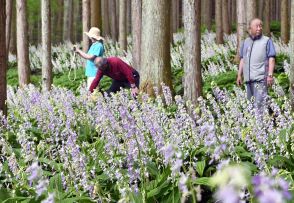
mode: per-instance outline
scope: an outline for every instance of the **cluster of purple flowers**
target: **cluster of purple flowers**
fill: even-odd
[[[130,191],[139,191],[141,183],[150,178],[152,174],[147,169],[150,163],[155,164],[159,172],[167,167],[171,169],[170,180],[178,184],[182,191],[186,192],[189,188],[185,186],[186,182],[195,174],[197,159],[191,156],[192,152],[204,148],[209,160],[209,165],[218,164],[225,160],[231,160],[235,162],[242,162],[242,157],[238,152],[238,147],[242,146],[250,154],[253,163],[256,163],[259,169],[264,169],[267,165],[267,160],[275,155],[288,156],[286,148],[277,135],[285,129],[289,128],[293,122],[293,116],[289,111],[290,106],[285,99],[281,101],[286,105],[281,107],[273,100],[269,100],[269,106],[274,113],[264,112],[263,117],[256,113],[252,105],[246,100],[244,91],[236,87],[232,93],[215,87],[212,94],[207,95],[207,98],[200,98],[197,107],[185,101],[179,96],[172,98],[169,89],[163,85],[163,97],[157,93],[155,100],[144,94],[138,100],[130,99],[128,90],[124,90],[113,96],[96,94],[89,96],[85,95],[75,96],[71,91],[59,88],[54,88],[49,92],[41,92],[32,85],[14,92],[11,88],[8,92],[8,103],[10,110],[7,118],[1,123],[0,132],[7,133],[13,133],[21,147],[22,154],[16,157],[11,154],[7,155],[12,173],[17,173],[19,160],[31,161],[35,158],[45,158],[62,164],[62,168],[57,165],[48,166],[53,172],[62,174],[64,189],[88,192],[90,196],[94,198],[98,196],[96,184],[101,171],[112,182],[117,185],[123,198]],[[32,129],[38,129],[39,137],[35,135]],[[5,142],[9,144],[5,137],[1,137]],[[78,139],[82,133],[85,138]],[[45,185],[41,183],[40,188]]]

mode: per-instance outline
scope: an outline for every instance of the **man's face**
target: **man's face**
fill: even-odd
[[[250,25],[250,35],[254,37],[256,36],[260,36],[262,33],[262,22],[258,19],[256,19],[252,21]]]

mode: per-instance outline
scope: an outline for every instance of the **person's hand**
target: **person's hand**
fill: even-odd
[[[274,82],[274,80],[273,76],[267,76],[267,84],[268,86],[272,86]]]
[[[139,91],[140,90],[136,87],[132,87],[134,88],[131,88],[131,93],[133,97],[136,97],[138,95]]]
[[[75,53],[79,53],[80,50],[78,46],[76,45],[73,46],[73,50]]]
[[[239,74],[236,81],[236,83],[238,86],[242,85],[243,81],[242,83],[242,78]]]

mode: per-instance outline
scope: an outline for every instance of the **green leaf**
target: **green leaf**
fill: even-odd
[[[19,202],[22,201],[20,202],[31,200],[31,198],[29,197],[23,197],[15,196],[17,197],[13,197],[9,198],[2,202],[3,203],[14,203]]]
[[[63,164],[62,163],[58,163],[52,160],[45,158],[38,158],[38,161],[42,163],[44,163],[50,165],[53,169],[57,170],[61,170],[63,167],[62,168]]]
[[[152,191],[147,192],[147,198],[150,198],[155,196],[161,193],[163,191],[161,190],[169,186],[170,185],[170,181],[167,180],[165,181],[160,185],[154,189],[150,190]]]
[[[91,198],[85,197],[72,197],[70,198],[63,199],[63,200],[59,202],[66,203],[78,203],[76,202],[81,203],[90,203],[95,202],[90,199]]]
[[[147,165],[147,169],[150,174],[155,177],[158,176],[159,172],[158,173],[158,168],[157,168],[155,163],[153,162],[148,162]]]
[[[200,177],[202,178],[197,178],[191,182],[194,184],[199,185],[203,185],[211,187],[212,187],[214,186],[210,183],[210,179],[212,178],[206,177]]]
[[[56,190],[62,192],[63,190],[63,188],[61,174],[59,173],[54,176],[50,178],[49,185],[49,189],[53,191],[54,190]]]
[[[178,187],[174,187],[172,191],[170,192],[168,197],[166,198],[164,198],[160,201],[163,203],[176,203],[180,202],[180,193]]]
[[[0,191],[0,202],[2,202],[7,199],[10,198],[10,193],[7,189],[3,188],[1,188]]]
[[[130,197],[132,201],[130,202],[137,203],[143,203],[143,198],[141,193],[140,192],[136,193],[132,192],[131,194],[130,192]]]
[[[196,164],[196,170],[197,172],[200,176],[201,178],[203,175],[206,164],[204,159],[203,161],[198,161]]]

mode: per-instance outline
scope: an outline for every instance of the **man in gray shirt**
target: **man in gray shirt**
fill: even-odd
[[[264,102],[264,100],[267,95],[267,86],[271,86],[273,83],[273,74],[275,63],[275,58],[276,54],[274,46],[272,40],[268,37],[262,35],[262,21],[257,18],[250,20],[249,27],[249,37],[245,39],[242,46],[240,50],[240,58],[241,58],[239,66],[237,81],[236,80],[237,85],[242,85],[242,74],[243,74],[247,92],[247,97],[249,100],[254,99],[254,106],[260,109]]]

